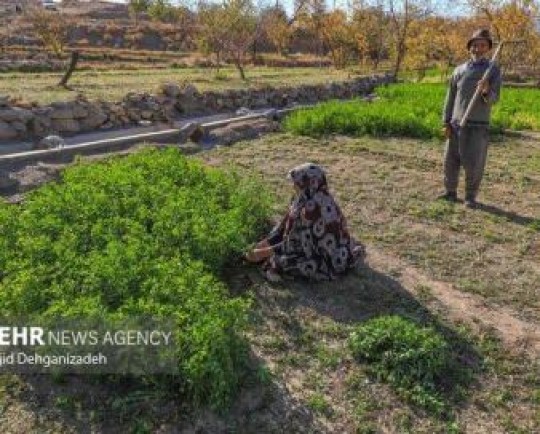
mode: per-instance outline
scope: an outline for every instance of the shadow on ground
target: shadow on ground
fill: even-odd
[[[486,204],[482,203],[478,203],[477,209],[490,214],[501,217],[505,218],[506,220],[522,226],[529,226],[539,221],[539,219],[520,215],[512,211],[505,210],[500,208],[493,205]]]
[[[44,375],[4,378],[4,383],[10,383],[8,390],[9,399],[4,404],[4,417],[0,425],[7,429],[13,417],[19,417],[20,432],[52,429],[56,432],[108,432],[217,433],[240,432],[273,433],[290,432],[326,432],[307,404],[292,396],[284,385],[279,383],[270,375],[263,375],[267,371],[263,360],[251,354],[253,373],[239,392],[231,408],[222,414],[207,409],[195,410],[178,396],[174,388],[158,388],[129,377],[108,378],[86,377],[73,375],[60,378]],[[227,277],[232,293],[237,295],[248,290],[254,291],[256,306],[262,322],[278,317],[293,342],[302,334],[304,326],[298,319],[297,310],[307,308],[340,324],[353,325],[376,316],[394,314],[436,327],[447,339],[460,366],[471,373],[477,372],[482,362],[480,357],[466,340],[437,319],[394,278],[365,266],[334,282],[316,283],[288,281],[278,285],[266,283],[254,267],[237,266],[230,269]],[[467,404],[458,390],[472,386],[474,375],[468,377],[468,384],[463,384],[462,377],[450,372],[440,390],[454,409]]]
[[[440,392],[452,411],[467,405],[466,391],[477,382],[475,378],[482,368],[482,358],[469,341],[435,316],[418,300],[394,278],[364,265],[337,281],[322,283],[313,283],[288,280],[279,285],[263,282],[257,271],[251,270],[243,276],[244,282],[251,280],[254,284],[257,302],[264,318],[275,318],[283,323],[289,340],[293,342],[301,342],[304,326],[298,319],[298,310],[308,309],[315,312],[318,316],[328,318],[337,323],[349,326],[357,325],[371,318],[384,315],[398,315],[411,320],[419,324],[432,326],[445,337],[450,346],[453,358],[452,369],[438,384]],[[236,288],[243,286],[237,282]]]
[[[1,380],[7,393],[0,425],[4,432],[66,432],[89,433],[94,432],[107,433],[132,432],[191,433],[218,433],[241,432],[266,433],[299,432],[322,432],[310,409],[289,394],[286,388],[274,381],[271,376],[265,377],[258,372],[264,363],[253,355],[251,360],[253,365],[253,373],[240,390],[232,406],[224,412],[214,411],[207,408],[194,410],[191,403],[183,401],[174,388],[155,387],[136,378],[124,377],[107,377],[72,375],[57,378],[47,375],[4,376]],[[14,426],[14,418],[19,418]]]

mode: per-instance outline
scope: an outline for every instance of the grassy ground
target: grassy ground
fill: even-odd
[[[112,390],[69,378],[60,383],[50,380],[1,377],[1,427],[11,432],[49,431],[80,432],[100,431],[171,432],[176,428],[204,432],[217,432],[478,433],[528,433],[540,431],[540,345],[539,262],[540,258],[539,143],[514,140],[492,143],[481,199],[485,206],[475,211],[433,201],[434,195],[440,190],[442,146],[438,143],[411,140],[334,137],[317,139],[278,134],[201,154],[196,157],[216,166],[233,165],[263,178],[276,193],[275,217],[279,216],[292,192],[284,175],[293,165],[310,160],[322,164],[328,170],[330,185],[348,219],[352,232],[368,246],[367,265],[332,284],[310,284],[288,281],[280,285],[266,283],[254,267],[232,266],[227,280],[233,293],[254,293],[255,305],[249,335],[255,369],[254,383],[243,388],[230,412],[222,416],[206,411],[190,413],[170,395],[131,394],[129,385]],[[445,419],[408,405],[387,385],[368,375],[368,365],[356,362],[346,344],[350,331],[365,319],[384,314],[396,314],[434,325],[446,338],[470,375],[467,382],[451,377],[445,394],[452,412]]]
[[[270,85],[274,86],[310,84],[350,78],[351,73],[347,71],[338,71],[331,68],[286,68],[248,67],[246,71],[247,81],[242,81],[234,68],[230,67],[222,68],[218,74],[213,70],[206,68],[176,68],[158,69],[149,67],[131,71],[120,71],[112,69],[108,71],[77,71],[69,82],[74,91],[70,91],[56,86],[62,75],[61,73],[10,73],[0,74],[0,94],[6,94],[29,101],[36,101],[40,103],[73,99],[77,93],[83,93],[88,99],[101,99],[109,101],[119,101],[130,91],[155,93],[160,83],[186,81],[192,83],[200,90],[220,90],[232,88],[245,88]]]
[[[511,304],[520,310],[522,315],[531,315],[540,321],[538,293],[540,249],[540,205],[537,199],[540,188],[540,159],[539,146],[534,142],[511,141],[494,143],[490,151],[483,189],[479,200],[485,203],[482,211],[472,212],[459,205],[450,205],[431,200],[441,190],[442,164],[442,145],[435,141],[428,142],[391,138],[380,140],[367,138],[351,139],[345,137],[318,140],[302,137],[276,136],[257,146],[236,146],[219,152],[229,161],[261,172],[267,181],[274,183],[283,201],[290,194],[284,176],[287,169],[300,162],[312,160],[324,164],[330,171],[333,189],[342,202],[351,224],[360,238],[421,268],[434,278],[451,282],[461,290],[480,294],[504,305]]]
[[[252,336],[255,347],[280,379],[317,414],[317,419],[336,432],[475,432],[531,432],[540,429],[538,366],[533,361],[540,353],[540,306],[539,301],[540,283],[540,206],[538,202],[540,157],[538,143],[514,141],[493,143],[482,195],[483,208],[475,211],[465,209],[462,204],[449,205],[432,200],[441,187],[442,149],[438,143],[398,139],[375,140],[340,137],[319,140],[281,135],[250,144],[223,149],[203,156],[211,164],[233,163],[261,175],[273,186],[284,204],[291,192],[284,175],[288,169],[304,161],[314,161],[324,165],[330,173],[330,184],[342,206],[354,233],[368,245],[368,269],[335,285],[313,285],[287,284],[280,289],[263,284],[258,289],[263,320]],[[423,415],[399,401],[388,389],[366,378],[364,368],[355,364],[343,344],[351,325],[368,317],[390,312],[417,318],[426,316],[439,323],[456,347],[468,347],[462,355],[477,371],[476,380],[459,392],[453,421]],[[529,358],[519,356],[525,348],[531,351]],[[528,327],[534,327],[534,339]]]

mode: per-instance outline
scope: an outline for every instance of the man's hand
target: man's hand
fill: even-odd
[[[443,132],[446,139],[448,139],[451,137],[452,133],[452,128],[450,124],[446,124],[443,128]]]
[[[486,79],[482,79],[478,81],[477,86],[479,89],[480,87],[481,94],[485,96],[486,95],[489,93],[490,88],[489,81]]]

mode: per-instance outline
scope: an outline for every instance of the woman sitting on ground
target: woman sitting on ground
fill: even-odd
[[[272,281],[280,281],[282,273],[306,277],[315,280],[332,280],[365,258],[365,250],[363,245],[357,242],[349,235],[345,218],[329,191],[324,170],[313,163],[306,163],[296,167],[289,172],[288,177],[294,184],[295,192],[288,211],[279,224],[275,226],[267,237],[258,243],[245,257],[250,262],[263,262],[263,269],[267,278]]]

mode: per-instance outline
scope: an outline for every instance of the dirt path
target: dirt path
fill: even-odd
[[[390,267],[399,273],[398,281],[408,290],[417,296],[420,292],[419,288],[429,288],[430,296],[428,303],[439,303],[449,318],[455,321],[467,323],[477,329],[494,329],[504,344],[513,350],[519,352],[524,352],[534,357],[540,355],[540,325],[520,320],[516,312],[509,308],[490,306],[483,297],[463,292],[456,289],[450,284],[429,278],[419,270],[407,264],[395,256],[391,256],[371,246],[368,251],[368,262],[371,267],[387,271]]]

